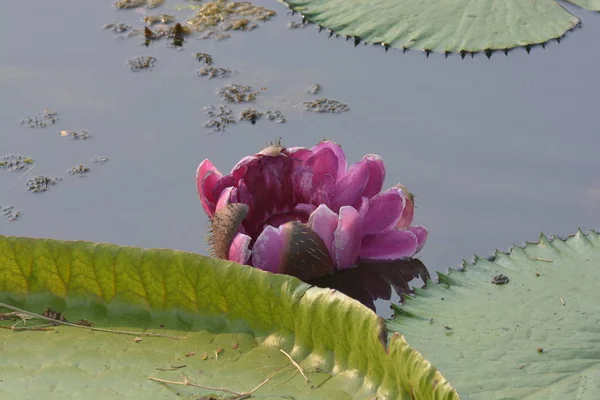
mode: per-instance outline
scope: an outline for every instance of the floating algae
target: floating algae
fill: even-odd
[[[259,92],[252,89],[252,87],[243,85],[232,84],[227,86],[223,87],[218,90],[218,93],[223,100],[229,103],[238,103],[251,102],[255,101]]]
[[[303,104],[306,111],[322,113],[337,113],[346,112],[350,110],[347,105],[338,101],[324,98],[315,100],[303,102]]]
[[[230,36],[225,31],[233,30],[244,31],[250,31],[257,27],[256,21],[266,21],[276,15],[275,11],[260,6],[256,6],[249,2],[237,2],[225,0],[216,0],[199,6],[194,16],[186,22],[194,31],[204,33],[201,38],[212,38],[220,40]]]
[[[207,76],[211,79],[216,78],[227,78],[236,73],[236,71],[228,68],[217,67],[211,66],[207,66],[198,71],[198,76]]]
[[[20,171],[31,166],[35,162],[33,158],[14,155],[8,155],[10,156],[5,156],[0,159],[0,169],[5,169],[11,171]]]
[[[207,116],[212,117],[204,126],[211,129],[215,132],[224,132],[229,124],[234,124],[237,122],[233,115],[233,111],[229,107],[225,106],[208,106],[204,108],[204,109]]]
[[[135,72],[152,69],[157,58],[150,56],[140,56],[128,61],[128,64],[131,70],[131,71]]]

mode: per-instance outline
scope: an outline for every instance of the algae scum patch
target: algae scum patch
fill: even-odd
[[[0,169],[3,169],[11,171],[20,171],[24,169],[32,166],[35,162],[33,158],[14,155],[8,155],[10,156],[5,156],[0,159]]]
[[[50,109],[45,108],[43,112],[32,117],[28,117],[21,120],[21,124],[30,128],[44,128],[49,125],[55,124],[58,120],[58,112]]]
[[[154,64],[157,59],[151,56],[139,56],[127,62],[129,66],[131,71],[138,72],[144,70],[149,70],[153,68]]]
[[[174,42],[175,46],[180,46],[183,42],[181,36],[196,33],[200,38],[222,40],[228,38],[231,31],[250,31],[259,27],[258,23],[267,21],[276,15],[275,11],[247,2],[237,2],[225,0],[217,0],[204,4],[194,4],[176,7],[177,10],[193,10],[193,15],[181,19],[178,23],[176,16],[167,14],[149,15],[142,17],[145,27],[134,30],[130,25],[116,21],[106,25],[103,29],[108,29],[115,33],[129,33],[125,36],[120,36],[116,38],[122,38],[143,35],[146,40],[146,47],[153,41],[165,36],[174,37],[179,37],[180,40]],[[163,4],[164,0],[120,0],[113,4],[118,9],[130,9],[143,7],[148,8],[154,8]],[[166,26],[173,23],[177,24],[171,28]],[[148,29],[153,26],[153,30]]]
[[[133,8],[144,7],[149,9],[158,7],[164,4],[165,0],[119,0],[114,3],[114,7],[121,9]]]
[[[93,136],[90,134],[85,130],[80,130],[79,132],[75,131],[62,130],[59,134],[63,137],[68,137],[72,140],[87,140],[89,139]]]
[[[251,86],[232,84],[218,89],[218,93],[222,100],[228,103],[237,103],[254,102],[259,94],[259,91],[255,91]]]
[[[224,0],[218,0],[197,6],[191,6],[190,8],[196,9],[194,16],[185,23],[194,31],[202,34],[201,38],[213,38],[221,40],[230,36],[228,32],[232,30],[239,31],[249,31],[258,27],[257,22],[264,22],[276,15],[275,11],[260,6],[256,6],[249,2],[235,2]]]
[[[229,78],[238,71],[233,70],[229,68],[216,67],[212,66],[207,66],[198,71],[198,76],[208,76],[209,79],[218,78]]]
[[[16,210],[13,205],[0,205],[0,213],[10,222],[12,222],[18,220],[21,216],[21,212],[20,210]]]
[[[350,111],[350,108],[345,104],[338,101],[325,98],[315,100],[311,101],[307,101],[303,103],[304,109],[307,111],[321,113],[338,113]]]
[[[36,193],[40,193],[48,191],[52,186],[54,186],[64,178],[60,177],[56,177],[52,178],[45,176],[40,175],[35,177],[28,180],[25,184],[29,191]]]
[[[80,165],[72,167],[72,168],[68,170],[69,175],[71,175],[81,177],[85,177],[92,170],[88,167],[81,164],[80,164]]]
[[[204,126],[211,129],[215,132],[224,132],[226,128],[229,124],[233,124],[238,123],[233,115],[233,110],[226,106],[208,106],[204,108],[204,109],[207,116],[212,117],[209,121],[204,124]]]

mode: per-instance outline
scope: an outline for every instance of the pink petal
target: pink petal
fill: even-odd
[[[417,252],[418,240],[415,234],[408,230],[400,230],[394,229],[389,231],[372,235],[366,235],[362,240],[360,254],[360,258],[366,260],[394,260],[412,257]]]
[[[317,185],[324,177],[329,176],[333,177],[335,181],[339,168],[338,166],[339,162],[335,153],[330,148],[324,148],[313,153],[313,155],[306,161],[305,165],[309,167],[313,174],[313,184]]]
[[[228,259],[232,261],[236,262],[240,264],[248,264],[252,251],[248,249],[252,239],[248,236],[237,232],[230,247]]]
[[[311,157],[307,159],[303,165],[299,165],[295,164],[292,173],[292,179],[295,201],[302,203],[311,203],[317,205],[323,203],[329,205],[334,191],[336,178],[338,171],[338,159],[334,152],[328,148],[325,148],[313,153]]]
[[[399,189],[403,195],[404,199],[404,206],[401,217],[396,226],[396,228],[405,228],[411,225],[414,215],[414,197],[410,191],[403,185],[398,184],[394,186]]]
[[[278,272],[282,266],[284,242],[283,231],[284,226],[277,228],[267,225],[258,237],[253,247],[252,254],[252,265],[257,268],[274,273]]]
[[[229,187],[222,191],[216,204],[215,211],[217,211],[231,203],[238,203],[238,197],[237,195],[238,189],[234,187]]]
[[[339,144],[331,141],[322,141],[311,149],[315,153],[320,151],[323,149],[327,149],[331,150],[334,154],[336,158],[337,162],[337,172],[334,177],[336,182],[342,179],[346,172],[347,164],[346,157],[342,148]]]
[[[391,188],[372,197],[369,203],[369,208],[366,216],[364,220],[363,229],[363,234],[373,234],[392,229],[396,226],[401,217],[403,208],[404,199],[400,190],[396,188]]]
[[[253,236],[257,228],[258,223],[254,217],[255,212],[254,211],[255,207],[254,200],[251,193],[243,179],[238,182],[238,201],[245,204],[249,207],[247,215],[243,222],[244,227],[249,235]]]
[[[362,220],[358,211],[349,206],[344,206],[340,208],[338,224],[334,234],[334,239],[332,247],[332,257],[336,265],[337,269],[346,269],[352,267],[357,263],[361,245],[362,231]]]
[[[428,237],[428,233],[427,229],[423,226],[412,226],[408,228],[417,238],[418,244],[415,253],[418,253],[426,243]]]
[[[306,161],[313,153],[311,150],[303,147],[293,147],[291,148],[285,148],[282,152],[292,159],[302,162]]]
[[[245,174],[248,168],[248,166],[252,164],[258,160],[258,156],[253,155],[255,156],[247,156],[243,158],[232,168],[231,175],[238,179],[242,178]]]
[[[300,203],[295,206],[294,210],[295,212],[304,213],[308,216],[310,216],[310,214],[316,210],[317,206],[316,206],[312,204],[306,204]]]
[[[293,161],[285,155],[280,155],[275,157],[262,155],[248,158],[246,162],[238,168],[232,174],[237,180],[237,184],[240,190],[239,195],[240,201],[251,206],[251,211],[248,216],[245,226],[252,237],[257,232],[252,232],[248,225],[260,226],[268,220],[272,214],[291,210],[295,203],[292,176]],[[244,181],[245,188],[242,192],[241,185]]]
[[[367,163],[369,170],[369,180],[366,186],[362,195],[363,196],[370,198],[377,194],[381,191],[383,184],[385,176],[385,168],[383,160],[380,156],[373,154],[369,154],[362,157]]]
[[[332,210],[335,212],[343,206],[355,206],[358,201],[361,197],[364,190],[369,180],[369,168],[368,163],[365,159],[352,165],[348,170],[345,176],[336,184],[335,191],[332,201]]]
[[[214,214],[216,201],[219,198],[213,194],[213,189],[218,180],[221,179],[222,175],[215,167],[210,160],[206,159],[201,162],[196,173],[196,180],[198,193],[203,207],[208,216],[210,217]]]
[[[338,215],[329,209],[325,204],[321,204],[310,216],[307,224],[323,241],[330,254],[333,254],[332,249],[334,238],[334,233],[338,223]]]
[[[370,204],[370,199],[366,197],[362,197],[360,201],[360,204],[358,210],[362,220],[363,220],[363,234],[365,234],[364,231],[364,221],[366,217],[369,210]]]

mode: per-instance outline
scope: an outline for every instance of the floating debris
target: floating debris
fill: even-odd
[[[114,7],[121,9],[144,7],[149,9],[158,7],[163,4],[165,0],[119,0],[114,3]]]
[[[237,71],[227,68],[207,66],[198,71],[198,76],[207,76],[211,79],[216,78],[227,78],[231,76],[237,72]]]
[[[199,62],[204,62],[206,66],[207,65],[211,65],[213,62],[213,58],[210,54],[204,53],[195,53],[194,56]]]
[[[0,205],[0,211],[2,214],[8,221],[13,222],[19,219],[21,215],[21,211],[18,211],[11,205],[4,206]]]
[[[175,21],[175,16],[164,14],[160,14],[162,15],[150,15],[146,16],[141,20],[144,22],[148,25],[151,26],[157,24],[169,24]]]
[[[303,104],[306,111],[322,113],[337,113],[346,112],[350,110],[347,105],[338,101],[324,98],[315,100],[303,102]]]
[[[0,169],[5,169],[11,171],[19,171],[24,169],[30,166],[35,162],[33,158],[13,155],[8,155],[10,156],[5,156],[0,159]]]
[[[499,285],[503,285],[508,283],[509,281],[509,279],[506,275],[500,274],[493,277],[491,282],[494,284]]]
[[[92,160],[93,163],[99,164],[101,165],[106,163],[107,161],[108,163],[109,158],[107,157],[101,156],[103,157],[94,157]]]
[[[172,39],[171,46],[178,47],[182,47],[184,42],[184,37],[190,33],[190,29],[187,27],[184,28],[179,22],[173,28],[168,31],[168,37]]]
[[[82,165],[75,166],[68,170],[69,175],[75,175],[81,177],[85,177],[91,170],[90,168],[81,164]]]
[[[252,108],[248,108],[244,110],[243,110],[240,117],[240,120],[245,120],[249,121],[252,125],[255,125],[257,120],[261,118],[261,117],[264,113]]]
[[[137,72],[143,70],[151,69],[154,65],[154,63],[157,59],[151,56],[140,56],[128,61],[128,64],[132,72]]]
[[[170,27],[162,25],[153,30],[152,30],[147,26],[142,29],[132,31],[129,36],[143,35],[144,39],[144,44],[147,48],[152,42],[166,37],[172,40],[168,45],[175,47],[182,47],[184,42],[184,37],[191,32],[190,28],[184,27],[178,22],[174,27]]]
[[[44,128],[48,125],[54,124],[58,119],[58,112],[50,109],[44,109],[43,114],[39,114],[33,117],[29,117],[21,120],[21,125],[26,125],[31,128],[37,127]]]
[[[267,117],[269,121],[279,123],[286,123],[287,121],[286,117],[283,114],[280,110],[276,110],[272,111],[270,110],[266,112]]]
[[[238,103],[251,102],[255,101],[259,91],[255,91],[249,86],[248,86],[233,84],[220,88],[218,91],[218,93],[223,100],[230,103]]]
[[[297,29],[304,28],[308,25],[298,22],[292,21],[288,23],[288,28],[291,29]]]
[[[237,123],[233,115],[233,111],[229,107],[225,106],[208,106],[204,108],[206,115],[212,118],[204,126],[211,129],[215,132],[224,132],[229,124],[233,124]]]
[[[36,177],[29,179],[26,183],[28,190],[35,193],[39,193],[44,192],[50,189],[50,187],[56,185],[63,177],[58,177],[52,178],[45,176],[36,176]]]
[[[62,313],[49,307],[43,312],[43,314],[42,315],[47,318],[53,319],[58,321],[67,322],[67,320]]]
[[[105,30],[109,30],[114,33],[125,33],[131,30],[132,26],[128,24],[117,21],[114,21],[113,23],[105,25],[103,28]]]
[[[319,93],[321,89],[321,85],[319,84],[312,84],[307,88],[306,93],[310,94],[315,95]]]
[[[256,6],[249,2],[237,2],[225,0],[216,0],[202,5],[197,8],[193,18],[189,19],[186,24],[195,31],[204,33],[203,38],[212,38],[220,40],[230,36],[223,31],[233,30],[246,31],[255,29],[258,25],[253,21],[266,21],[276,15],[275,11],[260,6]]]
[[[87,130],[82,130],[78,132],[74,131],[62,130],[60,133],[62,137],[64,137],[68,136],[73,140],[85,140],[89,139],[93,136],[86,131]]]

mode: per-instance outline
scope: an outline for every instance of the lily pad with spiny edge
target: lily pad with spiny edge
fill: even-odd
[[[561,38],[565,33],[579,25],[581,21],[554,0],[522,1],[452,0],[445,1],[429,0],[382,0],[374,1],[352,0],[282,0],[294,11],[301,13],[306,20],[331,31],[330,33],[352,38],[357,45],[360,41],[396,48],[450,53],[485,52],[489,55],[496,50],[506,50],[516,47],[543,44],[549,40]],[[591,11],[600,11],[600,0],[568,0],[574,4]]]
[[[600,236],[595,232],[584,234],[580,231],[567,239],[541,237],[539,243],[529,243],[523,247],[515,247],[507,254],[497,251],[492,259],[476,258],[473,264],[464,263],[461,271],[455,270],[439,275],[439,283],[429,282],[427,289],[416,289],[414,297],[406,296],[405,303],[397,312],[395,319],[387,324],[390,330],[402,332],[409,344],[421,353],[444,374],[462,397],[470,399],[521,399],[534,400],[563,399],[594,400],[600,398]]]
[[[147,250],[104,244],[0,236],[0,328],[0,398],[89,399],[238,399],[252,397],[271,399],[459,399],[443,376],[399,335],[393,335],[387,343],[384,321],[358,302],[336,291],[313,287],[293,277],[273,274],[230,262],[179,251],[156,249]],[[255,394],[248,393],[260,385]]]

